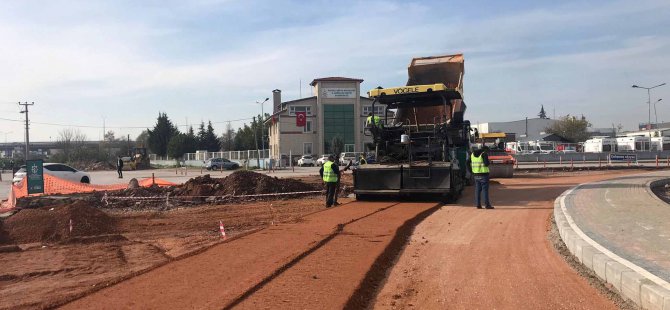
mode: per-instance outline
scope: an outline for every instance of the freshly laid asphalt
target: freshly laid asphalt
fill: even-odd
[[[566,195],[565,204],[568,212],[578,227],[589,237],[612,252],[657,276],[666,281],[670,281],[670,206],[652,193],[647,184],[651,181],[670,177],[670,171],[652,173],[622,177],[608,181],[585,184],[578,187],[574,195]]]

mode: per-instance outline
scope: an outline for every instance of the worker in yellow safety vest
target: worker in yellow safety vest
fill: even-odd
[[[368,115],[366,122],[366,127],[375,127],[382,128],[383,126],[380,117],[377,116],[370,112]]]
[[[486,209],[494,209],[489,200],[489,166],[490,162],[488,156],[488,148],[485,146],[481,149],[474,150],[466,160],[466,164],[470,173],[474,176],[475,188],[475,204],[478,209],[482,208],[480,197],[483,193],[485,206]]]
[[[339,183],[340,173],[338,165],[334,161],[334,156],[329,154],[328,160],[324,163],[319,172],[326,186],[326,208],[329,208],[334,205],[339,205],[336,195],[337,187]]]

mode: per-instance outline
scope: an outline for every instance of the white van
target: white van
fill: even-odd
[[[584,152],[592,153],[613,152],[617,152],[617,141],[615,138],[603,137],[595,137],[590,139],[589,139],[584,142],[583,147]]]
[[[664,137],[655,137],[651,138],[651,151],[666,151],[670,150],[670,137]]]
[[[649,151],[651,147],[651,141],[649,137],[636,136],[632,137],[620,137],[616,138],[618,151],[622,152],[625,151],[634,152],[645,151]]]
[[[511,154],[521,155],[524,154],[529,154],[533,152],[533,150],[528,142],[520,142],[516,141],[518,142],[507,142],[505,146],[507,152]]]

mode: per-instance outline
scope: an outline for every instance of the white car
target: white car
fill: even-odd
[[[67,165],[58,163],[43,163],[43,172],[50,175],[73,182],[82,183],[90,183],[91,179],[89,174],[85,172],[77,170]],[[26,175],[26,167],[24,164],[14,175],[13,182],[17,183],[21,181]]]
[[[339,161],[339,165],[342,166],[348,165],[349,161],[352,161],[352,163],[358,162],[361,153],[357,152],[342,152],[340,155]]]
[[[303,155],[298,161],[298,165],[299,167],[310,166],[315,166],[314,161],[311,155]]]
[[[323,154],[325,155],[321,155],[321,157],[316,160],[316,165],[318,166],[322,166],[328,159],[329,154]]]

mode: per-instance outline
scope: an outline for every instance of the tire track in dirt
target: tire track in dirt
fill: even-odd
[[[263,279],[263,280],[246,291],[240,296],[224,307],[223,309],[231,309],[242,302],[286,271],[297,264],[306,257],[327,244],[336,237],[343,232],[344,228],[348,225],[364,219],[373,215],[379,212],[382,212],[399,204],[397,202],[386,207],[378,209],[378,210],[364,216],[354,219],[342,224],[338,224],[334,232],[327,236],[315,245],[308,249],[286,264],[280,267],[267,277]]]
[[[225,308],[238,308],[243,309],[274,308],[297,309],[311,308],[315,305],[327,309],[345,308],[350,309],[358,309],[368,307],[386,277],[386,273],[393,265],[414,228],[420,221],[441,207],[440,203],[400,203],[381,212],[375,213],[346,225],[326,243],[277,276],[260,288],[239,301]]]
[[[265,287],[307,258],[318,252],[339,235],[346,234],[347,227],[394,208],[398,204],[374,202],[364,203],[354,202],[307,216],[297,223],[272,226],[264,230],[213,247],[197,255],[169,263],[146,273],[101,290],[65,305],[66,309],[94,308],[103,309],[134,308],[186,308],[219,309],[244,300]],[[352,292],[368,270],[364,269],[359,275],[358,281],[350,284]],[[400,214],[403,222],[409,217]],[[393,231],[399,226],[389,226]],[[346,297],[340,304],[346,303]]]

